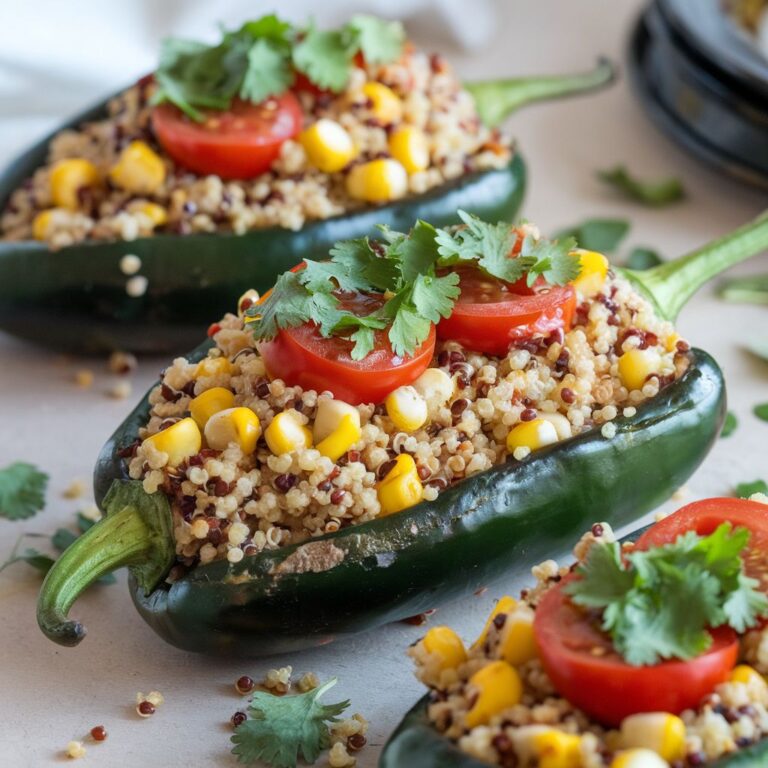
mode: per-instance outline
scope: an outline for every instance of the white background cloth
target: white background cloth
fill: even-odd
[[[132,609],[122,573],[117,586],[92,589],[73,609],[91,631],[78,649],[62,649],[43,638],[35,625],[34,602],[39,582],[32,570],[20,564],[0,574],[0,764],[14,768],[40,768],[62,764],[64,746],[101,722],[111,734],[104,744],[90,745],[83,766],[167,768],[237,765],[230,753],[228,717],[245,702],[234,693],[233,680],[246,673],[258,679],[271,667],[291,664],[297,672],[314,671],[323,679],[339,676],[329,701],[346,698],[371,721],[368,746],[358,757],[362,768],[374,767],[381,746],[402,715],[422,693],[404,651],[425,630],[398,624],[312,652],[253,662],[198,657],[178,652],[158,639]],[[511,126],[530,165],[532,177],[524,213],[546,232],[593,215],[629,217],[633,226],[627,245],[649,245],[672,257],[728,231],[757,214],[766,205],[766,194],[742,187],[703,168],[656,132],[622,81],[610,90],[595,96],[531,108],[512,119]],[[5,2],[0,33],[2,140],[6,159],[54,118],[77,109],[152,67],[157,40],[169,30],[202,36],[218,18],[231,24],[268,9],[265,4],[191,2],[109,3],[74,2]],[[27,523],[0,522],[0,559],[9,552],[20,530],[48,532],[70,523],[81,502],[63,500],[60,493],[75,477],[88,480],[99,448],[167,361],[143,360],[129,401],[111,401],[104,393],[115,380],[104,369],[104,362],[66,359],[0,335],[0,466],[21,458],[38,464],[52,475],[47,510]],[[425,34],[440,25],[419,24],[419,42],[449,54],[464,78],[586,69],[601,52],[622,61],[626,38],[640,2],[521,0],[497,4],[497,22],[487,43],[470,55],[449,44],[446,25],[436,39]],[[726,305],[705,289],[683,313],[680,325],[685,336],[714,354],[726,372],[731,406],[741,421],[735,436],[720,442],[689,484],[685,500],[731,493],[734,483],[768,477],[768,426],[750,415],[754,403],[768,400],[768,367],[742,350],[747,334],[768,333],[766,308]],[[680,175],[690,192],[687,202],[660,211],[644,209],[616,198],[595,181],[594,172],[622,161],[647,176]],[[466,598],[438,611],[431,621],[450,624],[471,641],[497,596],[518,586],[506,580],[481,596]],[[154,717],[141,721],[133,711],[135,693],[158,688],[167,701]],[[82,366],[96,370],[96,383],[90,392],[76,389],[71,378]],[[314,10],[320,21],[342,18],[341,3]],[[740,271],[767,271],[765,255]],[[298,19],[295,3],[283,3],[286,13]],[[465,15],[477,18],[476,1]]]

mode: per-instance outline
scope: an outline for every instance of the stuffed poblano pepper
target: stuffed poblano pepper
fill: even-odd
[[[218,317],[234,303],[244,281],[263,291],[303,257],[323,258],[337,240],[373,234],[376,223],[407,229],[418,215],[439,226],[454,223],[457,207],[487,218],[512,220],[520,205],[525,185],[525,165],[510,140],[497,127],[517,106],[597,88],[611,81],[613,68],[603,60],[588,74],[461,84],[444,58],[415,49],[399,23],[359,15],[337,30],[297,27],[270,15],[224,34],[217,46],[175,39],[165,41],[157,70],[133,86],[75,118],[19,158],[0,179],[0,329],[49,344],[48,316],[57,315],[56,348],[87,352],[118,348],[151,352],[188,349],[201,336],[211,317]]]
[[[603,254],[578,249],[572,239],[549,241],[532,225],[490,224],[460,211],[463,226],[444,230],[419,220],[407,235],[384,228],[378,238],[338,242],[325,262],[310,261],[282,275],[268,295],[244,294],[236,313],[211,326],[211,338],[186,358],[178,358],[107,443],[96,466],[95,487],[106,516],[67,551],[52,569],[41,591],[37,617],[45,634],[66,646],[80,642],[85,629],[66,615],[81,589],[105,572],[127,564],[137,610],[164,639],[186,650],[257,655],[302,649],[422,612],[555,553],[598,515],[616,526],[630,522],[665,500],[692,474],[719,433],[726,405],[722,375],[710,356],[681,339],[671,322],[685,302],[712,275],[768,246],[768,216],[680,259],[641,273],[611,268]]]
[[[768,660],[766,656],[768,608],[768,497],[755,495],[752,500],[720,498],[694,502],[642,532],[636,541],[617,542],[608,523],[597,523],[577,542],[574,564],[561,567],[551,560],[532,569],[538,583],[515,598],[501,597],[477,640],[469,648],[450,627],[434,626],[410,649],[419,677],[431,690],[406,716],[385,747],[379,768],[480,768],[484,766],[663,768],[674,766],[707,766],[711,768],[759,768],[768,762]]]

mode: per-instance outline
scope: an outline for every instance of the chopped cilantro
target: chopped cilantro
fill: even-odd
[[[530,285],[540,276],[551,284],[562,285],[576,278],[580,269],[573,241],[552,242],[525,237],[515,258],[510,257],[520,235],[507,223],[489,224],[460,210],[466,228],[453,231],[437,230],[429,223],[418,220],[408,235],[381,227],[382,241],[374,243],[364,238],[337,243],[330,251],[330,260],[325,262],[305,261],[303,270],[281,274],[271,293],[247,311],[249,325],[258,341],[272,339],[278,331],[313,321],[323,336],[340,335],[353,341],[351,355],[354,360],[363,359],[375,347],[375,332],[387,329],[387,336],[395,355],[412,356],[429,335],[431,325],[450,315],[460,292],[458,275],[454,270],[440,275],[437,269],[460,263],[472,264],[489,274],[511,282],[526,276]],[[344,308],[338,292],[379,294],[384,303],[365,317]]]
[[[725,624],[742,633],[768,614],[768,597],[757,589],[758,582],[745,575],[741,554],[749,542],[750,531],[723,523],[710,536],[702,537],[693,532],[682,534],[674,543],[643,551],[631,552],[623,560],[620,543],[599,542],[593,545],[584,564],[576,570],[581,578],[567,585],[566,591],[577,605],[602,610],[602,628],[610,634],[615,648],[629,664],[636,666],[655,664],[664,659],[690,659],[706,651],[712,643],[708,628]]]
[[[620,165],[608,170],[598,172],[598,178],[620,192],[628,198],[646,205],[656,207],[662,207],[683,199],[685,195],[685,190],[682,184],[678,179],[672,178],[652,182],[639,180],[628,171],[626,167]]]
[[[271,96],[280,95],[293,85],[296,70],[305,75],[317,86],[339,92],[347,86],[357,52],[362,53],[368,63],[381,64],[396,60],[402,53],[405,37],[402,24],[364,15],[356,16],[345,26],[336,30],[319,30],[314,26],[299,28],[271,14],[245,23],[236,31],[224,32],[221,42],[211,46],[200,42],[171,38],[163,40],[159,64],[155,74],[158,89],[153,97],[153,103],[171,102],[194,120],[202,121],[201,109],[227,109],[235,96],[258,103]]]
[[[0,516],[12,520],[26,519],[34,515],[44,507],[48,476],[29,463],[15,462],[0,470]]]
[[[754,481],[741,483],[737,484],[735,488],[735,495],[739,498],[748,498],[757,493],[768,494],[768,484],[763,480],[759,479]]]
[[[753,411],[754,415],[759,419],[763,421],[768,421],[768,402],[754,406]]]
[[[738,421],[736,416],[733,412],[729,411],[726,414],[720,436],[722,438],[730,437],[736,429],[738,425]]]
[[[328,723],[337,722],[338,718],[349,705],[349,701],[326,705],[319,703],[320,697],[338,682],[333,678],[321,686],[300,695],[278,696],[265,692],[255,692],[249,706],[250,718],[237,727],[231,739],[235,746],[232,751],[240,763],[250,765],[261,761],[274,768],[295,768],[300,757],[309,764],[315,763],[322,751],[332,746]]]
[[[561,231],[555,237],[559,240],[572,236],[576,241],[579,247],[603,253],[610,253],[615,251],[630,229],[630,225],[628,221],[621,219],[589,219],[577,225]]]

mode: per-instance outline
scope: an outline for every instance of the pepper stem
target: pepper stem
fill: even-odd
[[[498,126],[510,115],[519,108],[528,104],[586,92],[604,87],[615,79],[615,67],[609,60],[601,57],[594,69],[589,72],[571,75],[541,76],[465,83],[465,87],[473,96],[480,119],[487,126],[493,128]]]
[[[161,493],[147,494],[139,481],[115,481],[104,500],[106,516],[77,539],[52,566],[41,588],[37,605],[37,621],[43,633],[56,643],[67,646],[77,645],[87,633],[82,623],[68,619],[69,610],[81,593],[102,576],[123,566],[131,567],[139,583],[147,592],[151,591],[171,566],[175,555],[172,533],[172,517],[167,499]]]
[[[683,307],[696,292],[711,279],[734,265],[768,249],[768,210],[752,221],[736,230],[686,255],[644,271],[623,269],[619,271],[653,301],[658,312],[668,320],[674,321]]]

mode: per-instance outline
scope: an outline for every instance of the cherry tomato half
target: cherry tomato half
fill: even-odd
[[[331,391],[335,397],[351,404],[381,403],[390,392],[399,386],[412,383],[428,366],[434,354],[436,337],[434,325],[425,341],[412,357],[395,356],[387,336],[387,329],[375,332],[375,346],[373,351],[362,360],[353,360],[351,356],[353,341],[337,336],[323,338],[314,322],[303,325],[279,331],[275,339],[256,344],[270,377],[281,379],[290,385],[318,391]],[[342,300],[341,307],[367,315],[380,306],[383,301],[370,297],[358,297],[354,300]]]
[[[259,104],[235,99],[228,110],[202,110],[203,122],[195,122],[175,106],[167,103],[156,106],[152,113],[152,127],[158,140],[168,154],[181,165],[199,174],[214,174],[226,179],[242,179],[251,178],[267,171],[278,156],[282,143],[300,133],[303,121],[303,114],[297,97],[290,91],[276,97],[270,98]]]
[[[625,717],[641,712],[662,711],[676,713],[695,706],[719,684],[727,680],[738,658],[738,640],[735,632],[726,626],[710,631],[714,642],[707,652],[689,661],[671,660],[651,666],[630,666],[614,651],[610,638],[597,627],[584,610],[574,605],[562,588],[576,577],[569,576],[545,594],[535,611],[534,633],[541,661],[556,690],[570,702],[600,722],[610,726],[618,726]]]
[[[735,528],[740,527],[747,528],[751,534],[743,559],[746,574],[760,581],[763,591],[768,592],[768,505],[744,499],[732,498],[712,498],[691,503],[654,525],[639,538],[636,544],[637,549],[643,550],[673,542],[683,533],[693,530],[698,534],[705,536],[711,534],[724,522],[730,522]]]
[[[440,321],[438,328],[438,337],[456,341],[471,350],[498,356],[506,355],[510,347],[535,335],[546,335],[558,329],[570,330],[576,307],[576,294],[571,286],[552,286],[540,281],[532,289],[522,286],[519,290],[526,290],[527,294],[515,292],[517,284],[511,285],[471,268],[458,268],[461,293],[449,317]]]

